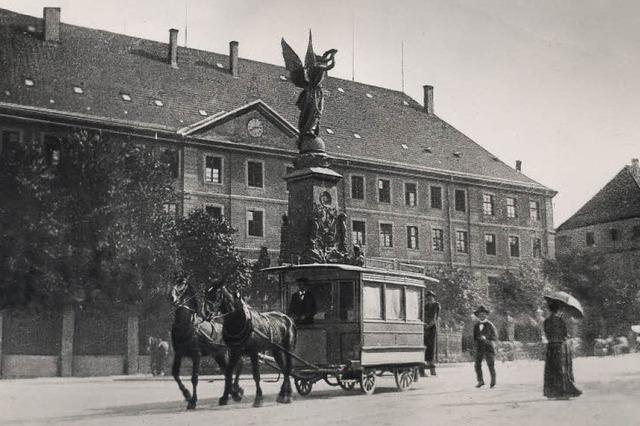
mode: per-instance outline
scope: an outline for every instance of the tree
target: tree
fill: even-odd
[[[446,266],[438,266],[427,271],[427,275],[438,279],[439,283],[433,285],[433,290],[438,296],[438,300],[442,307],[440,318],[446,325],[456,327],[467,322],[471,313],[481,304],[485,305],[489,304],[485,288],[479,284],[475,276],[465,269],[459,269]]]
[[[227,221],[215,218],[201,208],[197,208],[184,217],[177,220],[176,233],[176,243],[182,268],[189,275],[190,280],[196,291],[202,294],[211,287],[218,287],[225,285],[235,289],[244,289],[248,287],[251,279],[251,266],[248,260],[241,256],[235,246],[233,235],[236,231]]]
[[[108,138],[92,132],[78,130],[62,138],[26,143],[0,159],[0,222],[2,226],[0,248],[2,273],[0,277],[0,307],[23,306],[58,306],[69,301],[139,304],[165,290],[166,277],[175,267],[175,252],[171,238],[173,218],[164,212],[163,203],[175,201],[170,166],[156,158],[152,149],[124,140]]]
[[[495,282],[491,284],[490,291],[495,308],[502,314],[512,313],[517,313],[521,316],[533,317],[537,309],[544,304],[544,293],[554,290],[545,275],[544,270],[540,265],[522,261],[517,270],[508,270],[501,274]]]

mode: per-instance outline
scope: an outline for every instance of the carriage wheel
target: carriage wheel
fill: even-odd
[[[407,390],[412,385],[413,381],[414,372],[412,368],[395,368],[394,373],[395,379],[398,390],[403,391]]]
[[[298,393],[302,396],[304,396],[308,395],[311,391],[313,386],[313,382],[310,380],[299,378],[295,378],[294,380],[294,384]]]
[[[356,381],[354,380],[350,380],[342,379],[338,378],[338,383],[340,387],[344,390],[345,390],[349,391],[354,389]]]
[[[363,393],[370,395],[375,391],[376,383],[376,379],[375,370],[364,370],[361,375],[360,382],[360,387]]]

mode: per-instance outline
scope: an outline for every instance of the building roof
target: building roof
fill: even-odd
[[[43,42],[43,19],[0,10],[0,107],[18,110],[35,109],[41,112],[70,115],[176,133],[208,116],[236,110],[259,99],[290,123],[297,123],[298,111],[295,104],[299,91],[289,80],[285,67],[239,58],[239,77],[235,78],[228,72],[229,56],[178,46],[178,68],[172,68],[168,61],[168,44],[61,23],[59,43]],[[425,113],[419,103],[402,92],[331,77],[323,84],[326,93],[321,135],[330,155],[337,158],[356,159],[397,165],[409,168],[471,177],[538,190],[553,192],[504,163],[436,115]]]
[[[572,216],[558,227],[558,231],[572,229],[602,223],[606,223],[626,219],[640,217],[640,167],[635,163],[626,166],[592,198]]]

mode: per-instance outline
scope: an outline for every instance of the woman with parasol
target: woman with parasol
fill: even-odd
[[[575,386],[573,373],[571,348],[567,342],[568,333],[565,321],[559,314],[560,311],[565,311],[579,318],[583,316],[582,308],[579,302],[572,296],[565,292],[557,292],[545,296],[551,314],[544,320],[543,328],[548,342],[546,351],[544,375],[544,396],[549,398],[564,399],[580,396],[582,392]]]

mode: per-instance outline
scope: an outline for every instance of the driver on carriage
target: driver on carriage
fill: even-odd
[[[313,324],[315,314],[317,313],[317,307],[315,299],[312,293],[308,288],[308,279],[303,277],[297,279],[296,282],[298,289],[292,296],[289,308],[289,312],[293,317],[296,324]]]

